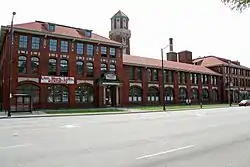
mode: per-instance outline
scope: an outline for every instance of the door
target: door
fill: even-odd
[[[106,99],[105,103],[106,101],[106,106],[113,106],[111,107],[116,106],[116,87],[114,86],[107,86],[105,89],[105,96],[106,94],[105,101]]]

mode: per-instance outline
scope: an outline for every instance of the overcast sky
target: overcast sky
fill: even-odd
[[[250,22],[250,11],[246,11],[242,13],[234,12],[222,4],[220,0],[150,0],[146,1],[132,0],[93,0],[89,1],[79,0],[44,0],[40,1],[30,0],[10,0],[1,2],[2,7],[0,11],[0,24],[5,25],[10,24],[12,11],[17,11],[14,23],[20,23],[29,22],[37,20],[43,21],[54,22],[60,24],[82,28],[91,29],[96,33],[107,37],[110,29],[110,19],[118,10],[122,10],[130,19],[129,26],[132,34],[131,41],[131,54],[140,56],[160,58],[160,48],[168,44],[168,37],[174,37],[174,50],[178,52],[182,50],[189,50],[193,52],[193,57],[212,55],[227,58],[234,60],[239,60],[241,63],[250,67],[249,49],[250,39]]]

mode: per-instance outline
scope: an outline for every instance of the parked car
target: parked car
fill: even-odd
[[[250,100],[242,100],[239,104],[239,106],[250,106]]]

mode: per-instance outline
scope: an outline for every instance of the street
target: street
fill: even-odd
[[[250,107],[234,107],[229,108],[210,109],[175,112],[113,115],[40,118],[26,118],[4,119],[0,120],[0,166],[5,167],[107,167],[250,167]]]

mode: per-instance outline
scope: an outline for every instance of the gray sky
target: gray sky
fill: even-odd
[[[12,11],[16,11],[15,23],[20,23],[29,22],[37,20],[43,21],[54,22],[60,24],[82,28],[91,29],[96,33],[107,37],[110,29],[110,19],[118,10],[122,10],[130,18],[129,27],[132,33],[131,42],[131,54],[140,56],[160,58],[160,48],[167,45],[169,36],[174,38],[174,51],[189,50],[193,52],[193,57],[212,55],[227,58],[234,60],[239,60],[241,63],[250,67],[249,55],[250,25],[248,21],[250,20],[250,12],[246,11],[242,13],[234,12],[222,4],[220,0],[159,0],[149,1],[129,0],[93,0],[89,1],[81,0],[44,0],[40,1],[30,0],[9,0],[1,3],[3,6],[0,11],[0,24],[5,25],[10,24]]]

